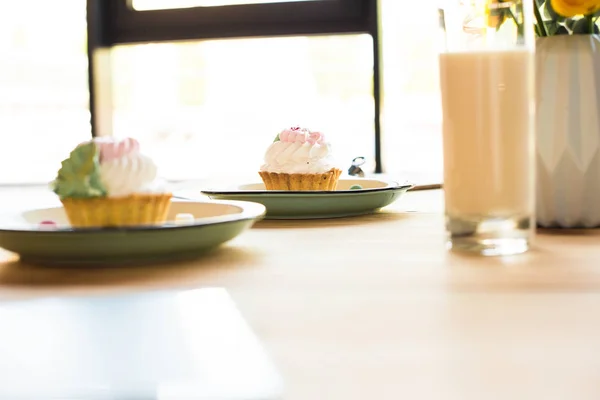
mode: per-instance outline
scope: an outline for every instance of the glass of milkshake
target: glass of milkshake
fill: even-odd
[[[449,249],[485,255],[508,255],[522,253],[529,249],[535,228],[534,174],[535,140],[534,128],[535,98],[534,67],[535,38],[533,28],[533,0],[441,0],[439,9],[441,45],[439,58],[443,127],[445,214]]]

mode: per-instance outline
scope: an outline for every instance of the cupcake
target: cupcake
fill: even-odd
[[[334,191],[342,171],[334,166],[331,155],[331,145],[325,141],[325,136],[319,132],[312,132],[306,128],[292,127],[279,133],[267,150],[265,156],[265,163],[260,169],[259,173],[267,190],[308,191]]]
[[[51,188],[60,198],[70,223],[74,227],[115,227],[159,224],[165,221],[171,202],[172,194],[164,190],[161,183],[157,178],[157,168],[152,159],[140,152],[140,146],[137,140],[130,138],[121,140],[110,137],[93,139],[78,145],[63,162],[56,178],[51,184]]]

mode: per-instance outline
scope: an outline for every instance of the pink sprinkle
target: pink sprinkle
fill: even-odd
[[[45,220],[40,222],[40,228],[46,228],[44,229],[52,228],[56,228],[57,226],[56,222],[55,222],[51,220]]]

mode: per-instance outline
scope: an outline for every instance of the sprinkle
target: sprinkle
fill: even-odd
[[[195,219],[192,213],[178,213],[175,218],[175,222],[178,223],[182,224],[193,223]]]
[[[39,223],[40,230],[41,229],[53,229],[57,227],[57,223],[51,220],[44,220]]]
[[[360,190],[364,188],[360,185],[352,185],[350,188],[350,190]]]

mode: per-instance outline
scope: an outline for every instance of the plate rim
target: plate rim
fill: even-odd
[[[57,235],[119,233],[136,232],[169,231],[199,228],[205,226],[211,226],[252,220],[257,221],[266,216],[266,208],[263,204],[255,202],[240,200],[213,199],[195,200],[174,199],[173,201],[179,203],[214,204],[220,204],[234,206],[241,209],[241,213],[227,214],[195,219],[193,223],[177,224],[173,222],[168,224],[131,226],[121,227],[96,227],[84,228],[62,227],[47,229],[41,229],[36,225],[19,227],[7,228],[2,227],[2,222],[0,222],[0,234],[19,234],[28,233]],[[54,210],[64,208],[61,206],[28,209],[16,211],[15,214],[20,215],[31,211]]]
[[[358,178],[360,179],[339,179],[342,180],[349,180],[358,181],[363,180],[384,182],[388,184],[388,186],[377,188],[362,189],[333,191],[322,190],[312,191],[296,191],[274,190],[221,190],[201,189],[200,192],[206,195],[234,195],[238,196],[253,195],[289,195],[317,195],[326,194],[332,196],[355,194],[361,194],[377,192],[394,191],[407,189],[408,190],[416,185],[412,183],[406,182],[402,184],[396,181],[379,179]],[[255,182],[253,183],[246,183],[249,184],[256,184],[262,182]]]

